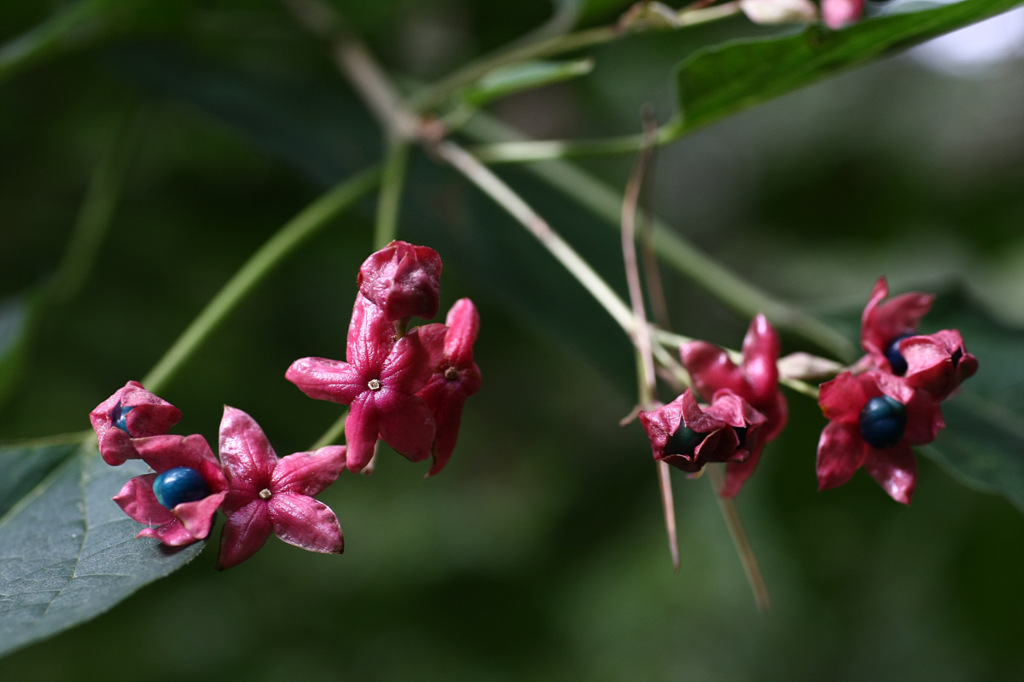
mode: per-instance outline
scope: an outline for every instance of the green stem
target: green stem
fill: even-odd
[[[379,250],[388,245],[396,236],[402,194],[410,148],[406,141],[392,137],[389,141],[383,165],[378,201],[377,216],[374,237],[374,249]]]
[[[625,135],[591,140],[528,140],[504,142],[479,145],[470,149],[471,153],[486,164],[521,163],[586,156],[616,155],[634,153],[642,148],[643,140],[641,135]],[[660,146],[676,141],[687,131],[681,118],[677,118],[658,128],[654,144]]]
[[[109,228],[114,211],[122,189],[132,153],[141,131],[142,116],[137,107],[133,107],[124,114],[110,143],[94,171],[74,228],[60,265],[54,277],[52,295],[57,302],[65,302],[74,298],[82,287],[94,263],[101,244]]]
[[[152,392],[159,392],[216,328],[265,277],[303,242],[325,226],[342,212],[377,186],[380,176],[379,168],[372,167],[345,181],[319,198],[286,224],[259,249],[235,274],[206,306],[143,380],[143,384]]]
[[[349,410],[345,410],[331,426],[314,444],[310,446],[309,450],[316,450],[336,443],[344,433],[345,425]]]
[[[51,54],[72,48],[84,46],[100,38],[111,26],[105,15],[109,10],[109,3],[104,0],[80,0],[32,29],[0,46],[0,82],[5,81],[20,71],[45,58]]]
[[[654,247],[660,256],[676,270],[710,292],[739,314],[750,318],[761,311],[779,328],[799,336],[830,352],[845,362],[851,362],[857,355],[855,347],[844,336],[810,315],[764,293],[692,245],[657,218],[652,217]],[[623,195],[569,162],[557,160],[543,163],[526,164],[524,168],[576,201],[613,226],[618,227]],[[490,116],[479,114],[465,128],[466,133],[477,139],[505,139],[523,136]]]
[[[594,28],[549,38],[524,45],[503,49],[468,64],[432,85],[425,87],[407,100],[407,105],[419,113],[441,106],[453,94],[462,88],[475,82],[488,73],[500,67],[528,60],[546,58],[609,42],[621,37],[631,35],[632,31],[616,25]],[[739,13],[738,3],[733,2],[714,7],[683,11],[677,14],[677,26],[654,26],[643,29],[647,31],[660,31],[675,30],[724,18]]]

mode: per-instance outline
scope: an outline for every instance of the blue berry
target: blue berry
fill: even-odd
[[[197,470],[187,467],[177,467],[168,470],[157,476],[153,484],[153,490],[158,502],[167,509],[171,510],[179,504],[201,500],[210,494],[207,482]]]
[[[893,374],[900,376],[904,376],[908,368],[907,362],[900,352],[899,345],[901,341],[915,335],[913,334],[904,334],[895,338],[887,344],[884,354],[892,369]]]
[[[744,447],[746,443],[747,433],[749,427],[743,426],[745,427],[734,427],[735,433],[739,441],[739,447]]]
[[[111,414],[112,425],[117,428],[123,431],[130,436],[132,436],[127,427],[127,417],[128,415],[134,407],[133,406],[123,407],[119,401],[112,411]]]
[[[877,449],[884,449],[892,447],[899,443],[904,435],[907,419],[907,413],[906,406],[898,401],[888,396],[879,396],[869,400],[862,410],[859,416],[859,426],[861,435],[868,444]]]
[[[664,451],[666,455],[685,455],[689,456],[693,455],[697,446],[701,443],[706,434],[697,433],[681,423],[678,428],[668,439],[665,446]]]

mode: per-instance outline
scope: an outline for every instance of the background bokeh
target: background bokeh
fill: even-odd
[[[215,546],[173,576],[149,586],[96,620],[0,660],[4,680],[134,679],[369,680],[1024,680],[1024,519],[1007,500],[964,487],[924,457],[913,507],[894,504],[863,471],[843,488],[817,494],[813,453],[824,420],[811,400],[789,392],[791,421],[737,501],[773,598],[771,615],[759,616],[708,484],[675,477],[682,566],[672,573],[649,448],[639,425],[617,426],[636,400],[633,358],[621,332],[529,236],[458,176],[417,152],[404,201],[398,236],[437,248],[445,262],[442,309],[463,295],[476,300],[484,323],[476,351],[485,385],[467,405],[459,446],[447,470],[435,478],[386,449],[372,478],[346,474],[320,497],[338,513],[347,541],[343,557],[311,555],[273,540],[254,559],[223,574],[214,571]],[[129,378],[140,378],[223,283],[277,228],[330,185],[379,157],[380,135],[317,42],[271,0],[220,0],[150,18],[144,29],[41,64],[0,85],[0,298],[28,290],[55,271],[92,171],[127,108],[142,107],[143,131],[109,236],[81,295],[41,316],[16,394],[0,409],[0,439],[47,435],[87,428],[87,412]],[[1024,325],[1024,65],[1012,48],[999,58],[966,63],[933,46],[843,75],[718,123],[657,152],[654,207],[679,232],[759,286],[826,316],[858,311],[878,275],[886,273],[895,290],[965,288],[980,309],[1009,325]],[[262,284],[162,394],[185,413],[177,433],[201,432],[214,441],[223,403],[242,408],[257,418],[281,455],[307,448],[338,416],[338,406],[307,399],[282,377],[290,361],[305,355],[341,357],[358,266],[372,248],[372,198],[319,234]],[[535,136],[562,137],[634,132],[641,104],[652,103],[663,121],[671,112],[671,66],[704,43],[765,31],[739,18],[683,34],[636,38],[595,49],[592,75],[500,101],[490,111]],[[389,68],[415,79],[429,79],[533,29],[552,13],[548,1],[337,1]],[[617,232],[516,168],[500,172],[622,292],[624,287]],[[747,325],[692,283],[664,269],[671,312],[678,331],[736,347]],[[49,1],[0,4],[0,39],[14,38],[50,15]],[[623,187],[632,159],[587,160],[585,167]],[[785,338],[786,351],[806,349],[797,338]]]

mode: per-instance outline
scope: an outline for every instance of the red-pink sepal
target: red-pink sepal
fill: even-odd
[[[438,353],[435,342],[425,343],[420,336],[420,328],[414,329],[395,343],[393,329],[380,310],[363,296],[358,294],[350,326],[346,351],[347,362],[316,358],[305,358],[295,361],[286,372],[286,378],[311,397],[351,405],[346,422],[346,440],[348,444],[348,468],[357,473],[371,460],[378,435],[391,447],[412,461],[421,461],[429,456],[436,432],[433,418],[425,402],[415,394],[425,386],[433,371],[432,360]]]
[[[139,458],[131,439],[166,434],[181,418],[181,412],[172,405],[146,390],[137,381],[130,381],[90,412],[90,420],[96,433],[100,452],[104,460],[112,466],[119,466],[129,459]],[[126,433],[114,425],[113,413],[119,407],[130,410],[124,418],[130,433]]]
[[[222,492],[228,488],[227,480],[221,466],[204,437],[198,434],[193,434],[188,436],[164,435],[135,439],[134,443],[140,458],[158,474],[177,467],[186,467],[197,470],[206,481],[211,494]]]
[[[892,368],[887,359],[885,353],[887,346],[900,336],[914,333],[933,304],[934,295],[913,292],[900,295],[882,303],[889,293],[886,279],[883,275],[877,281],[862,315],[861,334],[861,344],[864,350],[870,354],[877,368],[892,373]]]
[[[699,472],[708,461],[725,461],[737,452],[739,440],[734,430],[724,421],[701,409],[691,391],[688,389],[671,403],[650,411],[641,411],[638,416],[651,444],[654,460],[665,462],[688,473]],[[691,454],[666,453],[670,439],[682,424],[704,437]]]
[[[821,12],[824,21],[829,28],[837,30],[848,24],[858,21],[863,14],[864,0],[821,0]]]
[[[345,466],[346,450],[345,446],[329,446],[313,452],[300,452],[279,459],[259,425],[243,411],[225,405],[220,432],[220,452],[231,486],[223,508],[227,518],[222,533],[218,568],[222,570],[237,565],[254,554],[273,532],[284,541],[311,551],[326,553],[341,553],[344,545],[341,529],[336,517],[330,509],[312,497],[334,482]]]
[[[448,313],[445,327],[430,325],[433,329],[421,331],[421,337],[436,339],[437,327],[443,332],[441,358],[435,362],[435,371],[429,382],[418,394],[425,401],[433,416],[436,424],[436,436],[432,451],[433,461],[427,476],[432,476],[440,472],[447,463],[456,445],[465,401],[479,390],[482,380],[479,368],[473,360],[473,347],[479,331],[479,316],[471,299],[465,298],[456,302]],[[434,340],[428,344],[436,346],[438,341]]]
[[[862,465],[893,499],[909,505],[916,483],[916,465],[910,446],[932,442],[944,424],[938,401],[927,392],[910,387],[905,379],[881,371],[873,370],[860,375],[847,371],[821,386],[819,405],[830,422],[823,431],[819,440],[817,456],[817,471],[819,491],[845,484]],[[873,448],[864,441],[860,433],[859,414],[869,400],[883,394],[904,404],[907,409],[907,420],[903,438],[895,446],[881,450]]]
[[[900,343],[899,349],[907,363],[907,370],[904,377],[909,385],[926,391],[938,400],[943,400],[959,387],[962,381],[974,375],[978,368],[978,359],[966,350],[962,337],[958,330],[943,330],[934,334],[909,337]]]
[[[151,537],[171,546],[186,545],[208,536],[214,514],[227,495],[226,491],[214,493],[199,501],[179,504],[172,510],[168,510],[158,502],[153,491],[153,483],[158,474],[154,473],[135,477],[129,480],[118,494],[113,499],[129,517],[136,521],[153,527],[143,528],[136,537]]]
[[[433,249],[396,240],[366,259],[360,268],[357,280],[360,293],[379,307],[389,322],[415,316],[430,320],[436,315],[439,307],[440,279],[442,268],[440,256]]]

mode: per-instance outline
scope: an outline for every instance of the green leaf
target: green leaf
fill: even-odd
[[[0,656],[103,613],[141,587],[176,570],[196,556],[204,546],[202,542],[180,549],[165,548],[155,540],[134,538],[142,526],[125,515],[111,499],[129,478],[149,470],[141,461],[130,461],[120,467],[110,467],[102,461],[94,444],[83,445],[80,440],[75,444],[12,445],[0,448],[0,464],[20,463],[15,481],[0,489],[0,502],[10,507],[0,519]],[[12,498],[39,476],[45,476],[11,507]]]
[[[937,36],[1005,11],[1019,4],[1022,0],[964,0],[955,4],[920,12],[892,15],[867,20],[839,31],[832,31],[820,26],[811,26],[797,35],[782,38],[728,43],[699,51],[680,65],[676,76],[679,108],[683,116],[682,129],[689,130],[787,93],[855,66],[910,47]]]
[[[81,446],[82,434],[70,434],[51,438],[20,442],[0,447],[0,471],[4,472],[0,480],[0,519],[23,497],[27,494],[55,468]]]
[[[460,93],[461,99],[470,105],[479,106],[494,100],[517,92],[571,79],[588,74],[593,68],[593,61],[588,59],[569,61],[555,61],[537,60],[518,63],[495,69],[467,88]]]

